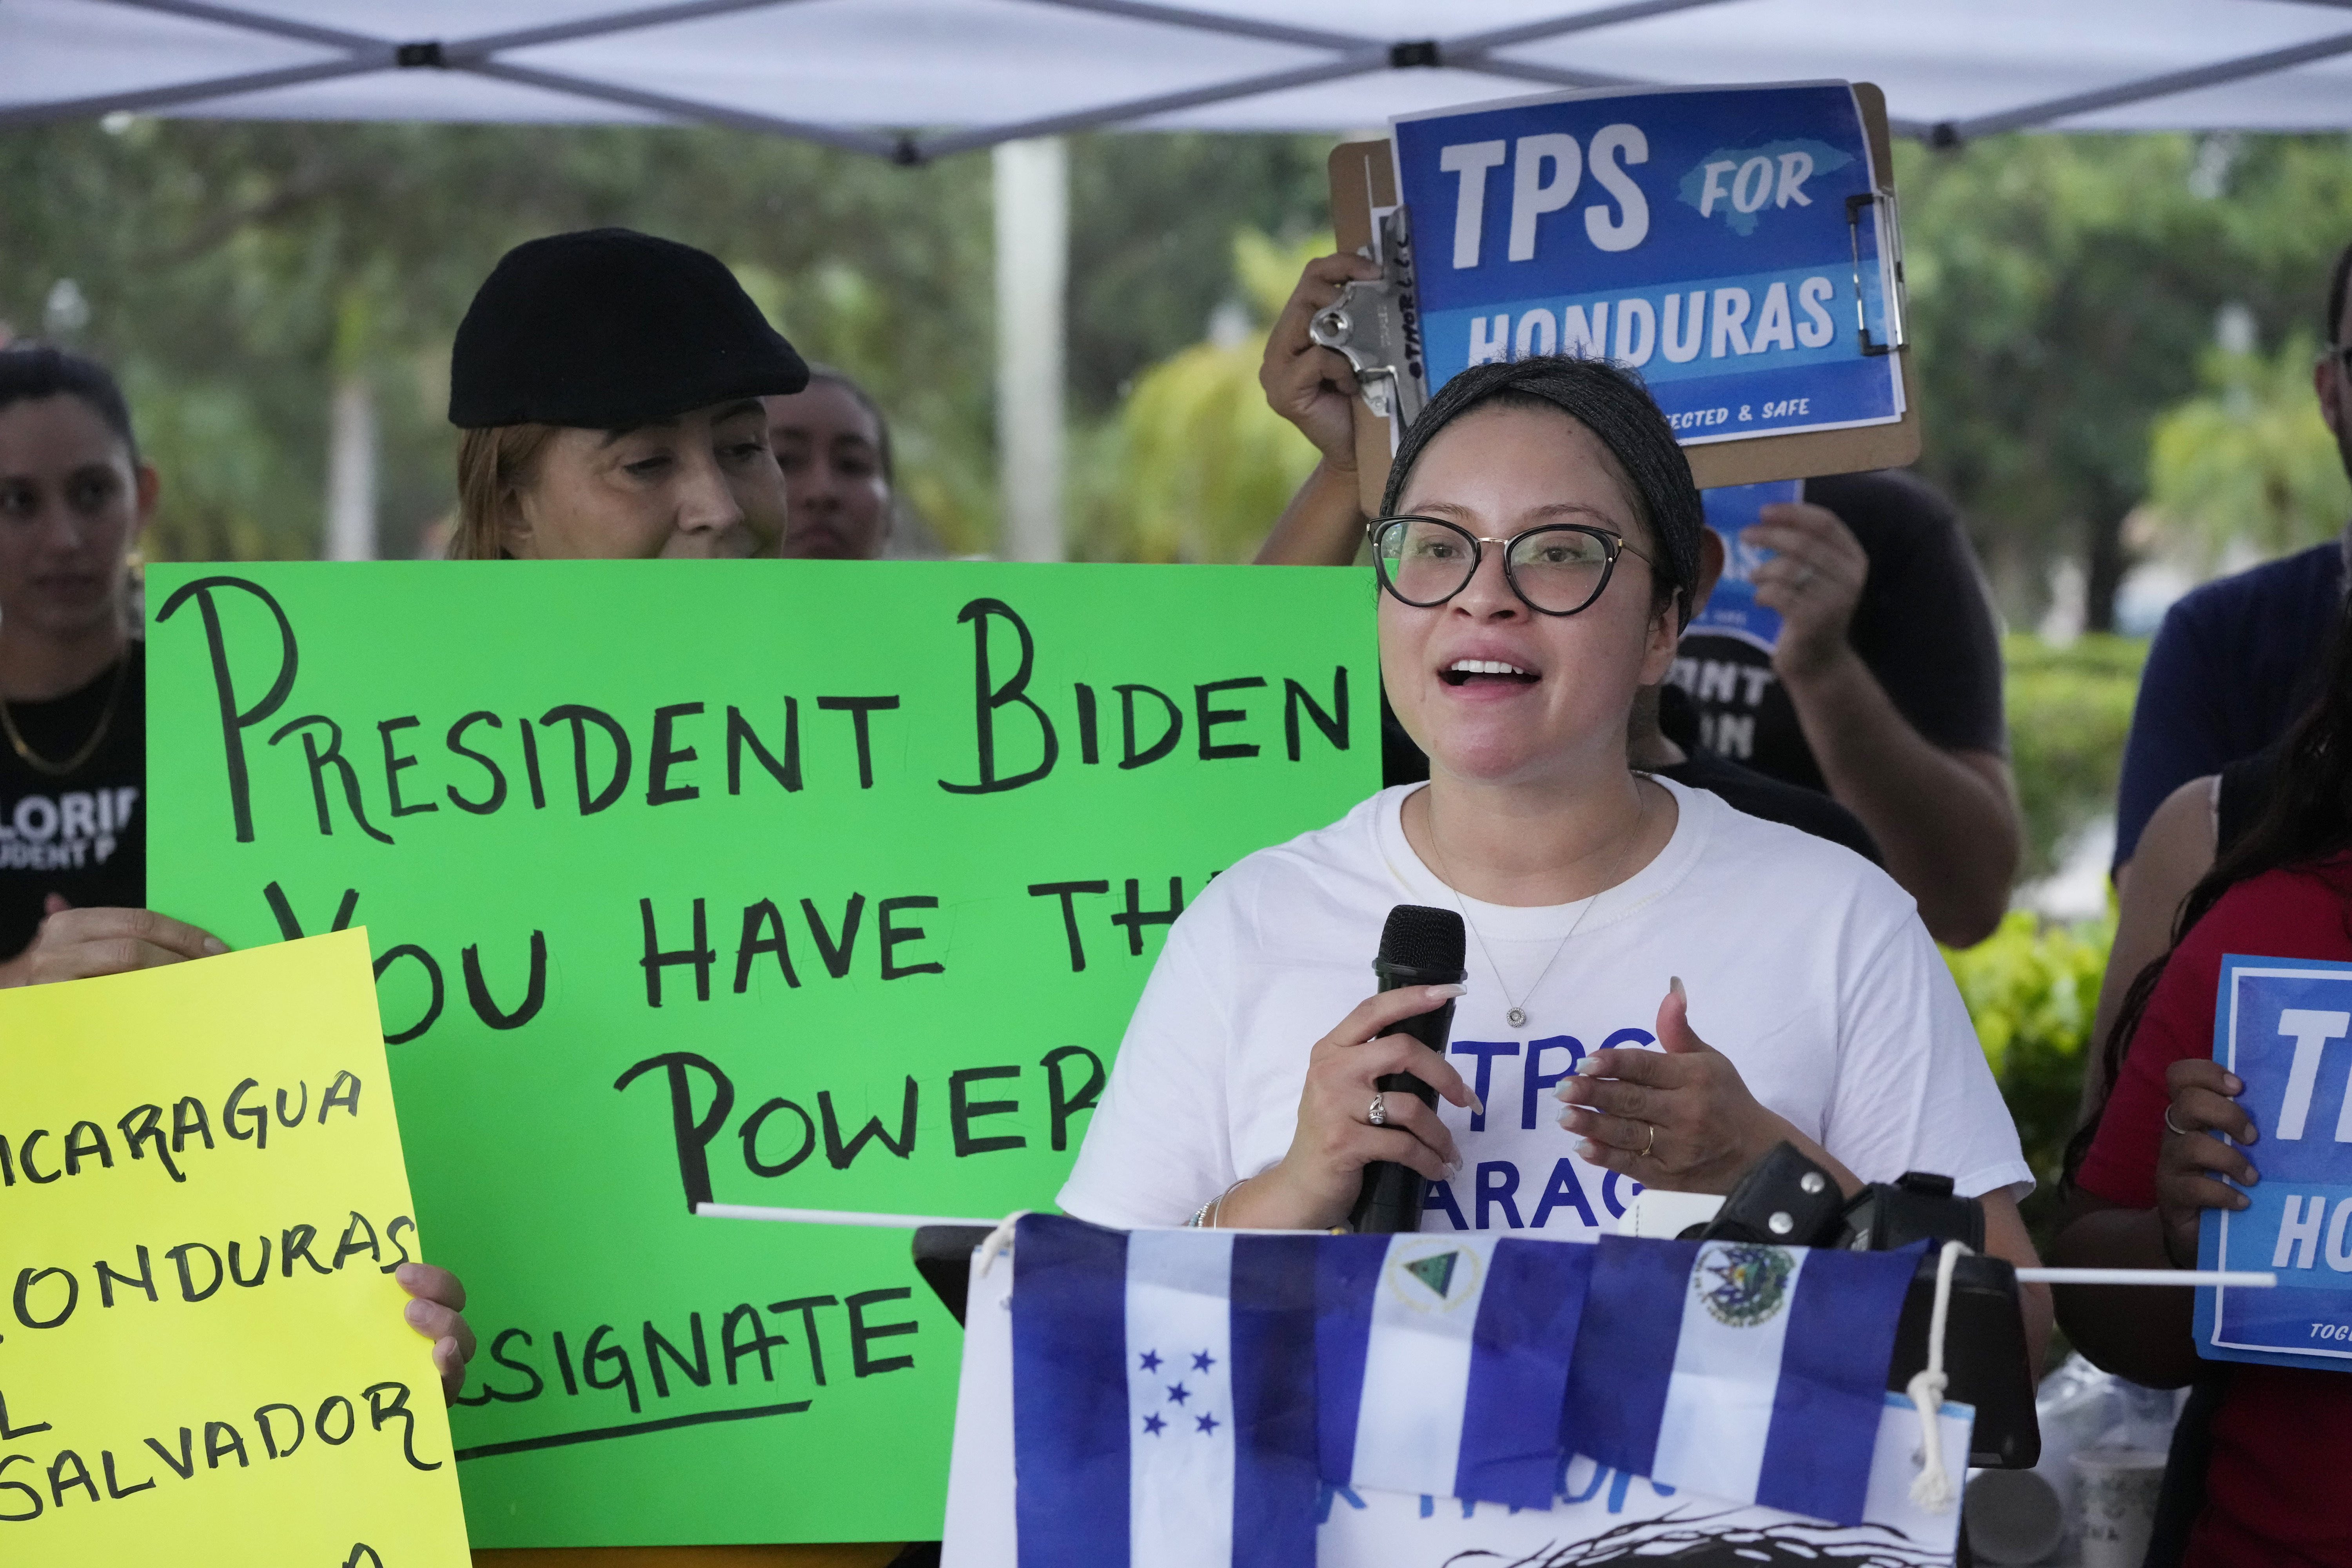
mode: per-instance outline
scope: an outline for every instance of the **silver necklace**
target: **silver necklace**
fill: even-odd
[[[1507,1025],[1516,1029],[1526,1026],[1528,1017],[1523,1005],[1511,996],[1507,984],[1482,934],[1468,914],[1466,904],[1450,872],[1437,841],[1433,811],[1429,834],[1430,847],[1438,862],[1440,875],[1477,945],[1508,1005],[1506,1015]],[[1589,898],[1566,933],[1562,937],[1524,995],[1531,998],[1602,895],[1617,884],[1617,874],[1639,830],[1640,821],[1647,808],[1637,806],[1636,830],[1622,847],[1604,887]]]

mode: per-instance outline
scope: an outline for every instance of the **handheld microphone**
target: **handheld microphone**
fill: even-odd
[[[1457,910],[1400,904],[1388,915],[1373,967],[1381,992],[1414,984],[1461,984],[1465,975],[1465,927]],[[1358,1233],[1395,1233],[1419,1229],[1425,1180],[1410,1166],[1391,1162],[1375,1162],[1364,1166],[1360,1192],[1349,1219]],[[1449,1042],[1454,1004],[1450,999],[1439,1007],[1396,1023],[1389,1032],[1408,1035],[1443,1056]],[[1380,1076],[1375,1088],[1384,1093],[1410,1092],[1433,1110],[1437,1092],[1410,1073]]]

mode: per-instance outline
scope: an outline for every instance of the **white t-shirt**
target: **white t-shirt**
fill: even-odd
[[[1574,1238],[1609,1232],[1640,1184],[1576,1158],[1553,1090],[1590,1050],[1649,1045],[1670,975],[1684,978],[1696,1033],[1731,1058],[1755,1098],[1811,1136],[1864,1181],[1891,1180],[1909,1169],[1950,1174],[1962,1195],[2032,1186],[2032,1178],[1957,989],[1906,894],[1878,869],[1843,847],[1736,811],[1713,795],[1659,779],[1680,810],[1670,841],[1645,868],[1592,901],[1534,908],[1461,901],[1471,925],[1466,994],[1456,1003],[1450,1057],[1488,1109],[1484,1119],[1440,1101],[1465,1163],[1459,1176],[1431,1186],[1422,1228],[1539,1229]],[[1399,902],[1456,908],[1456,899],[1410,847],[1399,818],[1412,784],[1381,792],[1332,826],[1248,857],[1218,877],[1175,922],[1133,1016],[1060,1203],[1074,1216],[1120,1227],[1182,1225],[1203,1200],[1276,1163],[1290,1146],[1310,1047],[1377,987],[1370,967],[1389,910]],[[1510,1027],[1508,993],[1528,1021]]]

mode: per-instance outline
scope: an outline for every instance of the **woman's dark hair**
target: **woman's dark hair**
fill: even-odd
[[[809,368],[809,388],[826,384],[837,387],[857,403],[874,423],[877,437],[877,462],[884,482],[895,491],[895,472],[890,426],[878,404],[864,387],[845,372],[824,363],[812,363]]]
[[[1391,468],[1381,505],[1383,515],[1393,515],[1415,463],[1435,435],[1465,414],[1487,405],[1559,410],[1589,429],[1614,457],[1632,485],[1636,503],[1658,556],[1655,570],[1661,605],[1670,596],[1678,603],[1678,624],[1686,624],[1696,608],[1690,599],[1697,580],[1704,512],[1687,462],[1664,418],[1636,374],[1606,361],[1562,356],[1536,356],[1513,362],[1471,367],[1448,380],[1406,430]]]
[[[34,344],[0,349],[0,410],[17,403],[62,395],[77,397],[88,405],[125,446],[134,468],[140,459],[126,400],[112,374],[97,362],[49,345]]]
[[[2070,1186],[2093,1142],[2136,1033],[2167,965],[2184,937],[2233,886],[2271,870],[2316,862],[2352,847],[2352,599],[2338,615],[2321,664],[2324,680],[2319,696],[2290,729],[2281,746],[2267,805],[2241,840],[2223,847],[2210,869],[2186,897],[2176,918],[2169,948],[2142,969],[2126,993],[2102,1055],[2107,1095],[2069,1142],[2064,1159],[2064,1184]],[[2347,912],[2347,931],[2352,931],[2352,912]]]

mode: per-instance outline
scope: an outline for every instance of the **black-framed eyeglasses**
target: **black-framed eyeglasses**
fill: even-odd
[[[2352,343],[2325,345],[2320,355],[2322,363],[2333,362],[2347,380],[2352,380]]]
[[[1621,552],[1634,554],[1656,570],[1656,560],[1609,530],[1579,524],[1548,524],[1527,530],[1506,540],[1480,538],[1458,524],[1437,518],[1408,515],[1376,520],[1367,526],[1381,587],[1400,602],[1416,607],[1433,607],[1449,601],[1469,585],[1480,565],[1485,543],[1502,545],[1505,578],[1516,595],[1536,612],[1555,616],[1574,616],[1591,605],[1605,591]]]

